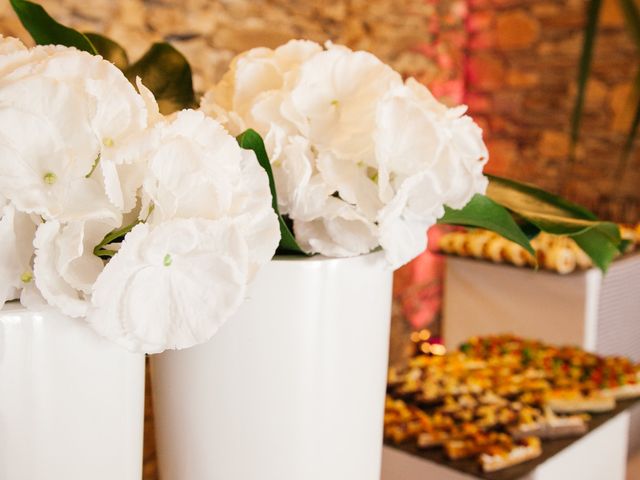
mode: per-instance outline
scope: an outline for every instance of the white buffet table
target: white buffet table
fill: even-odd
[[[428,453],[423,456],[415,452],[384,445],[381,480],[467,480],[476,479],[499,480],[552,480],[569,479],[592,480],[625,480],[627,455],[627,434],[629,427],[629,414],[626,410],[619,412],[583,436],[574,441],[566,440],[556,440],[549,442],[543,442],[543,455],[538,461],[534,460],[501,471],[485,474],[472,461],[465,461],[464,466],[457,462],[442,462],[443,453],[435,462]]]

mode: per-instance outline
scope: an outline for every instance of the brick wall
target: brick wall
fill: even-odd
[[[470,0],[468,23],[467,101],[472,112],[484,128],[491,154],[490,168],[493,172],[536,183],[550,190],[559,192],[596,210],[604,217],[627,222],[639,221],[640,179],[640,155],[637,149],[628,161],[623,175],[618,170],[621,147],[630,124],[632,112],[627,103],[632,81],[639,65],[638,56],[615,0],[605,0],[597,39],[592,80],[588,88],[581,140],[574,166],[568,163],[570,113],[573,105],[577,67],[582,45],[582,32],[586,2],[582,0]]]

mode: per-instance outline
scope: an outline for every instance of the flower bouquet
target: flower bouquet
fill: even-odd
[[[85,320],[98,334],[134,352],[156,353],[177,348],[152,359],[162,478],[266,478],[378,478],[392,272],[426,248],[426,229],[438,222],[492,229],[532,252],[529,238],[541,230],[570,235],[603,270],[622,246],[616,225],[599,222],[590,212],[531,186],[482,174],[488,157],[479,127],[465,113],[466,107],[447,108],[416,80],[403,78],[373,55],[337,45],[294,40],[276,49],[256,48],[237,57],[222,80],[203,95],[198,110],[188,62],[168,44],[156,44],[137,62],[129,63],[125,50],[112,40],[93,33],[82,33],[55,22],[39,5],[23,0],[10,2],[38,45],[30,50],[15,39],[0,39],[0,198],[4,206],[0,227],[3,302],[18,296],[25,307]]]

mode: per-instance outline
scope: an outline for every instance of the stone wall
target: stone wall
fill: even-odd
[[[133,59],[139,57],[152,41],[163,40],[169,41],[185,54],[195,69],[196,90],[201,91],[220,77],[232,57],[239,52],[257,46],[275,47],[293,38],[305,38],[320,42],[328,40],[371,51],[400,71],[433,85],[441,96],[462,97],[462,67],[464,39],[462,20],[465,4],[462,0],[397,0],[391,1],[365,0],[309,1],[281,0],[39,0],[54,18],[84,31],[102,32],[125,45]],[[0,1],[0,33],[28,38],[6,0]]]
[[[630,222],[640,220],[638,204],[640,197],[640,152],[636,149],[623,172],[618,168],[622,145],[633,113],[627,101],[632,81],[640,64],[632,39],[626,30],[623,17],[618,8],[618,0],[604,0],[597,40],[592,78],[588,87],[581,138],[575,164],[568,163],[570,113],[573,106],[578,61],[582,47],[582,32],[586,2],[582,0],[471,0],[468,21],[467,104],[484,129],[491,153],[490,171],[533,182],[553,191],[561,192],[599,212],[603,217]]]

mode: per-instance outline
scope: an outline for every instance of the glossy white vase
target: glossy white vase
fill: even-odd
[[[0,312],[0,480],[140,480],[142,471],[142,450],[144,411],[144,355],[130,353],[100,337],[82,320],[68,318],[52,311],[34,313],[26,310],[17,303],[8,303]]]
[[[380,477],[383,418],[389,336],[392,272],[386,268],[380,253],[346,259],[277,257],[258,274],[239,313],[225,324],[210,342],[187,350],[166,352],[152,357],[152,380],[159,470],[162,480],[376,480]]]

